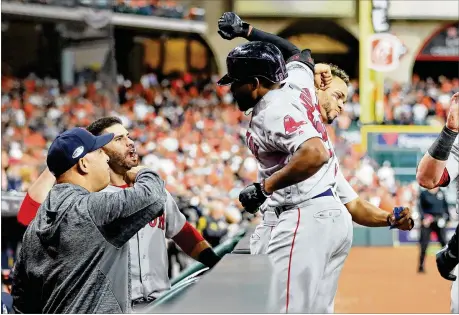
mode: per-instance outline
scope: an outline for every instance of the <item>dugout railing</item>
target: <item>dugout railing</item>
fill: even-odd
[[[210,271],[201,264],[193,264],[178,277],[174,279],[172,288],[157,300],[144,308],[136,311],[139,313],[220,313],[223,309],[225,313],[267,313],[272,292],[272,265],[267,255],[250,255],[249,248],[250,237],[254,227],[243,230],[232,239],[226,241],[215,248],[216,252],[224,258]]]

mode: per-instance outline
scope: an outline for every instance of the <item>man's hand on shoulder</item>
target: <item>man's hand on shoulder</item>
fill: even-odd
[[[250,33],[251,28],[249,24],[243,21],[238,15],[233,12],[225,12],[220,18],[218,22],[218,33],[223,39],[231,40],[237,37],[247,37]]]

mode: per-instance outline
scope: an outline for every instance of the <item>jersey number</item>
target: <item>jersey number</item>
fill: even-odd
[[[300,99],[302,104],[306,109],[308,118],[311,122],[314,127],[321,136],[324,142],[328,142],[328,135],[325,127],[323,123],[318,119],[314,117],[314,111],[317,110],[319,114],[320,113],[320,109],[318,104],[317,102],[314,106],[312,99],[309,89],[305,88],[302,91],[300,95]]]

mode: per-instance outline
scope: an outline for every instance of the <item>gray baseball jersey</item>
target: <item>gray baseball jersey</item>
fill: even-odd
[[[247,134],[247,145],[258,161],[259,179],[267,178],[286,165],[300,145],[311,138],[321,138],[325,147],[330,151],[331,158],[318,172],[306,180],[299,183],[274,192],[267,202],[269,206],[295,205],[307,200],[321,193],[334,186],[336,181],[336,155],[332,154],[330,142],[325,128],[322,122],[315,92],[312,72],[299,62],[290,62],[288,75],[292,78],[292,82],[288,81],[282,88],[268,92],[253,109],[252,117]],[[301,80],[310,86],[304,88],[296,86],[292,83]]]
[[[172,196],[166,191],[167,197],[164,214],[160,217],[152,221],[138,232],[129,242],[130,252],[131,282],[131,300],[149,296],[156,298],[163,292],[170,289],[170,280],[168,277],[168,266],[167,243],[166,238],[170,239],[177,235],[183,227],[186,222],[185,216],[181,213]],[[116,186],[108,186],[104,191],[114,192],[124,189]]]
[[[250,248],[251,254],[265,254],[267,249],[272,231],[278,220],[272,208],[268,207],[268,202],[265,202],[260,210],[263,216],[262,221],[256,228],[250,239]],[[347,204],[349,202],[359,197],[344,177],[340,169],[339,162],[336,158],[330,168],[336,170],[336,181],[334,186],[337,196],[343,204]],[[292,62],[287,65],[288,77],[285,83],[290,83],[301,89],[311,89],[312,87],[310,83],[313,78],[311,73],[306,73],[301,65]],[[334,151],[332,143],[328,142],[329,149],[334,155]],[[249,138],[246,143],[250,144]]]

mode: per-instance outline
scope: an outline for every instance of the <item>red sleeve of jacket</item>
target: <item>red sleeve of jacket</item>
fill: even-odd
[[[449,185],[450,181],[450,177],[448,172],[446,168],[445,168],[441,178],[437,185],[439,187],[445,187]]]
[[[17,218],[18,222],[26,226],[30,224],[30,223],[34,218],[41,204],[32,199],[28,193],[27,193],[22,203],[18,213]]]

